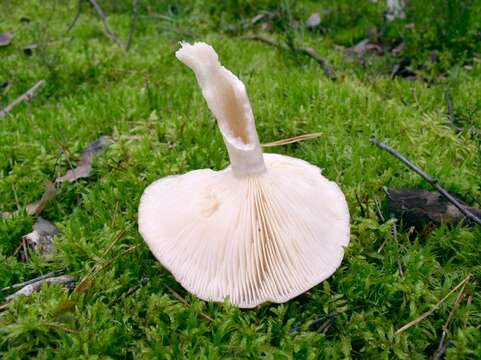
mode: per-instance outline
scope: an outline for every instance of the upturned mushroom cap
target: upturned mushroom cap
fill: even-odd
[[[231,166],[221,171],[199,170],[158,180],[147,187],[141,199],[139,209],[139,231],[154,255],[188,291],[205,300],[222,301],[227,298],[238,307],[250,308],[267,301],[281,303],[293,298],[328,278],[340,266],[345,248],[349,242],[349,212],[343,193],[336,184],[323,177],[319,168],[299,159],[275,154],[262,154],[250,105],[242,82],[219,63],[216,52],[209,45],[202,43],[184,44],[176,54],[180,60],[193,69],[208,105],[216,117],[229,153]]]

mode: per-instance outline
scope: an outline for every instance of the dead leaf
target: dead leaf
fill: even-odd
[[[55,183],[69,182],[73,182],[78,179],[87,177],[90,175],[92,168],[92,162],[94,155],[95,155],[101,152],[113,142],[111,138],[107,136],[102,136],[97,140],[89,145],[81,154],[76,168],[70,170],[63,176],[57,178]]]
[[[13,36],[12,33],[8,32],[2,32],[4,33],[0,33],[0,47],[6,46],[10,44]]]
[[[54,247],[54,243],[53,238],[58,234],[58,230],[55,225],[48,221],[40,217],[39,217],[36,222],[33,226],[33,231],[28,234],[23,236],[23,241],[25,241],[26,247],[41,255],[49,255],[53,253]]]
[[[65,182],[72,182],[80,178],[83,178],[89,176],[91,171],[92,165],[91,165],[94,155],[101,153],[105,149],[113,142],[111,138],[107,136],[101,136],[99,139],[92,143],[86,148],[82,152],[76,168],[70,170],[63,176],[57,178],[54,183],[48,181],[41,199],[26,206],[27,214],[31,216],[40,215],[49,201],[53,199],[56,195],[59,184]],[[19,212],[18,210],[13,212],[6,212],[0,213],[1,216],[8,217],[16,216]]]
[[[469,220],[466,220],[464,215],[450,202],[438,192],[416,189],[393,189],[388,189],[388,209],[390,213],[403,222],[404,225],[409,227],[412,226],[419,230],[431,223],[437,224],[441,223],[450,224],[456,224],[464,220],[469,224]],[[470,208],[461,202],[470,212],[481,218],[481,209]]]
[[[28,205],[27,206],[27,213],[32,216],[33,215],[40,215],[40,214],[43,210],[48,202],[55,197],[56,193],[56,187],[54,183],[50,182],[48,182],[46,186],[45,190],[40,200],[37,201]]]
[[[375,53],[378,54],[382,54],[383,52],[383,48],[379,45],[371,42],[370,38],[366,38],[359,42],[355,45],[347,49],[348,52],[355,54],[360,57],[369,52]]]
[[[306,23],[307,28],[312,29],[314,29],[320,25],[321,21],[320,13],[318,12],[311,14],[307,20]]]

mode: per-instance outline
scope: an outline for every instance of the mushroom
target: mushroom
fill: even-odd
[[[185,289],[202,299],[221,302],[228,298],[231,303],[243,308],[251,308],[265,302],[285,302],[303,293],[332,275],[342,261],[345,246],[349,244],[349,211],[344,195],[336,183],[323,177],[319,168],[303,160],[276,154],[263,154],[256,130],[254,118],[244,85],[237,77],[219,63],[217,54],[209,44],[199,42],[194,44],[182,43],[175,56],[193,70],[209,108],[215,116],[229,154],[230,166],[220,171],[204,169],[159,179],[147,187],[141,198],[139,208],[139,231],[154,255]]]

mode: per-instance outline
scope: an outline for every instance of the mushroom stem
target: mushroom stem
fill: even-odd
[[[260,174],[266,171],[262,152],[255,126],[255,121],[244,84],[232,73],[221,65],[213,48],[205,43],[194,43],[193,45],[183,42],[180,49],[176,53],[176,57],[194,71],[200,88],[209,108],[216,118],[229,154],[233,174],[238,177]]]

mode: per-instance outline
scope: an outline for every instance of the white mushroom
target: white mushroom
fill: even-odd
[[[162,178],[148,186],[141,198],[139,209],[139,231],[154,255],[188,291],[205,300],[220,301],[229,298],[231,303],[244,308],[251,308],[264,302],[285,302],[315,286],[333,274],[342,261],[345,246],[349,244],[349,212],[343,193],[337,185],[322,176],[319,168],[299,159],[275,154],[263,154],[256,131],[254,119],[244,85],[238,78],[220,64],[214,49],[206,43],[183,44],[176,54],[177,58],[193,70],[209,107],[216,118],[229,154],[231,165],[222,171],[197,170],[181,175]]]

